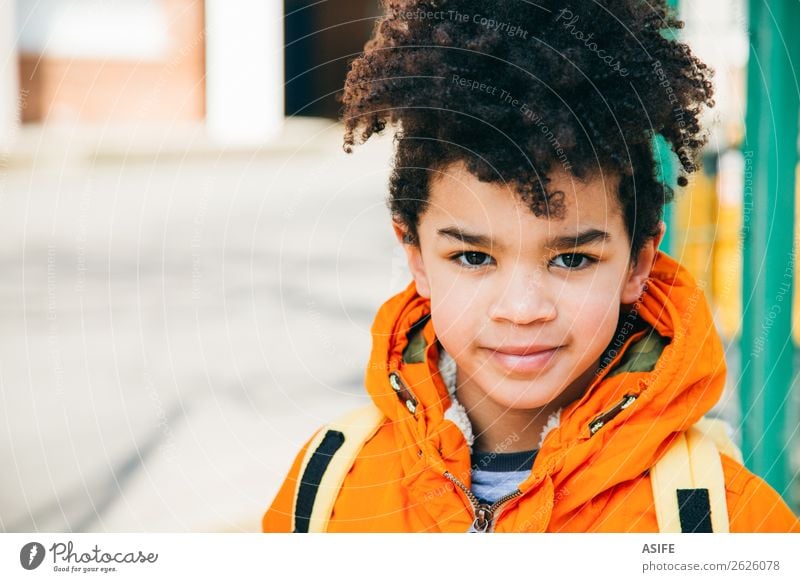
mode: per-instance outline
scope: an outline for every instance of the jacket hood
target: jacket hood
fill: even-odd
[[[563,409],[559,424],[546,434],[529,477],[518,488],[538,498],[537,518],[546,526],[556,503],[560,513],[576,510],[602,492],[646,472],[670,444],[675,435],[687,429],[713,407],[723,392],[726,371],[723,348],[703,291],[686,269],[667,255],[659,251],[646,288],[638,303],[622,308],[617,331],[602,360],[600,370],[583,396]],[[441,475],[447,470],[469,486],[470,452],[461,430],[444,416],[451,400],[438,366],[440,350],[430,316],[430,301],[418,295],[414,282],[381,306],[371,327],[373,345],[366,373],[366,388],[374,402],[393,424],[408,486],[421,493],[441,485]]]

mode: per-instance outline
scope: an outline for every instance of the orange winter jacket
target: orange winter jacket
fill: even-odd
[[[528,477],[519,486],[520,495],[505,503],[492,524],[495,532],[658,532],[649,471],[677,435],[685,431],[713,407],[722,394],[726,372],[723,349],[703,293],[689,273],[669,256],[659,252],[648,285],[639,303],[621,315],[617,336],[604,366],[583,396],[562,410],[559,424],[547,433]],[[360,450],[336,499],[328,527],[331,532],[467,532],[476,517],[467,494],[445,476],[454,475],[469,488],[471,467],[469,448],[460,429],[443,415],[451,400],[437,367],[440,350],[431,322],[429,301],[419,296],[413,283],[382,305],[372,325],[373,346],[366,372],[366,390],[385,417],[382,425]],[[776,492],[732,458],[721,454],[731,532],[800,532],[800,522]],[[286,479],[261,522],[264,532],[292,532],[292,514],[300,467],[311,438],[297,455]],[[658,337],[658,351],[636,349],[644,338]],[[408,389],[397,392],[390,387],[389,374],[397,373]],[[619,404],[636,397],[626,408]]]

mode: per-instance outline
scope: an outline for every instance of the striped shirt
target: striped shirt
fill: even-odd
[[[471,456],[472,468],[472,481],[471,490],[481,502],[491,504],[503,497],[517,490],[518,485],[528,477],[531,471],[538,449],[508,453],[497,453],[490,451],[473,451]]]

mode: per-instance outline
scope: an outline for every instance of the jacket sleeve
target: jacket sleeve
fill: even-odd
[[[310,444],[316,435],[318,430],[306,442],[296,456],[286,477],[271,505],[262,518],[262,531],[266,533],[292,533],[294,506],[294,499],[298,484],[300,467]]]
[[[730,523],[730,532],[735,533],[753,532],[762,533],[800,533],[800,522],[780,495],[762,479],[748,470],[736,461],[723,454],[721,455],[726,485],[726,493]]]

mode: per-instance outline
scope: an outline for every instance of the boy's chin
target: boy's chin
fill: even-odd
[[[524,393],[520,393],[519,389],[515,390],[510,385],[508,390],[504,390],[499,387],[493,391],[485,393],[488,397],[499,406],[508,410],[519,410],[519,411],[540,409],[548,406],[554,403],[561,393],[559,390],[534,390]],[[520,383],[516,380],[511,383]]]

